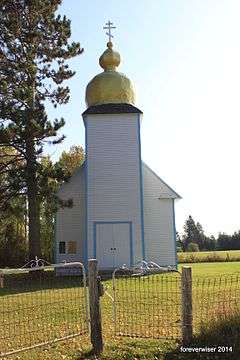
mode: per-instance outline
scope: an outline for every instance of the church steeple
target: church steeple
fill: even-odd
[[[86,91],[86,103],[88,107],[97,105],[106,104],[120,104],[124,103],[133,105],[135,102],[135,95],[133,87],[131,81],[123,74],[117,71],[116,68],[119,66],[121,59],[120,55],[117,51],[113,50],[113,44],[111,40],[113,36],[111,33],[111,29],[115,28],[110,21],[106,24],[109,27],[104,27],[104,29],[108,29],[109,40],[107,44],[107,48],[104,52],[99,59],[99,64],[105,70],[96,76],[91,80],[87,86]]]

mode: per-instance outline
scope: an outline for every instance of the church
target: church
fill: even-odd
[[[142,111],[135,106],[135,95],[132,83],[123,73],[117,71],[120,61],[120,54],[114,50],[111,40],[111,24],[109,21],[109,41],[106,48],[99,60],[99,64],[104,70],[90,81],[86,89],[86,100],[87,108],[82,115],[85,128],[85,148],[86,158],[84,164],[76,170],[69,181],[63,184],[59,190],[58,195],[62,200],[73,199],[73,207],[59,209],[56,215],[55,228],[55,262],[66,262],[79,261],[87,265],[88,258],[97,258],[99,270],[108,270],[120,267],[124,264],[129,267],[142,260],[151,261],[163,266],[177,266],[175,218],[174,206],[175,200],[181,197],[143,162],[141,156],[141,144],[140,129],[143,116]]]

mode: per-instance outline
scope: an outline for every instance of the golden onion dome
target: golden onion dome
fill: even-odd
[[[135,102],[135,96],[133,87],[130,80],[123,74],[116,71],[116,69],[120,63],[120,54],[113,50],[113,46],[112,42],[107,42],[107,48],[101,56],[99,62],[100,66],[105,70],[96,76],[91,80],[87,86],[86,91],[86,103],[88,107],[96,105],[113,103],[117,104],[121,103],[134,104]]]

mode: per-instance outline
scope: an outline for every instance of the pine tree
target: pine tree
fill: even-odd
[[[46,102],[51,102],[55,106],[69,102],[69,88],[62,85],[63,81],[71,78],[74,74],[65,62],[82,52],[80,44],[75,42],[69,43],[69,39],[71,35],[70,22],[67,17],[55,14],[62,0],[2,0],[0,4],[0,146],[14,147],[22,161],[16,172],[11,174],[11,187],[9,194],[16,197],[19,193],[26,194],[28,201],[29,233],[29,257],[33,258],[41,255],[40,242],[40,195],[43,190],[44,181],[42,177],[46,176],[39,160],[46,142],[54,144],[60,143],[65,136],[58,136],[58,130],[64,126],[64,119],[55,119],[51,122],[46,113],[45,106]],[[5,193],[0,195],[4,197]]]
[[[195,223],[195,222],[190,214],[184,225],[184,233],[182,238],[183,240],[184,245],[184,249],[188,249],[187,248],[190,243],[196,243],[201,251],[203,249],[205,237],[203,229],[200,223],[199,222]]]

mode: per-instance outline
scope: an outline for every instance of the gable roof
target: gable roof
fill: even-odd
[[[73,172],[73,173],[69,179],[60,185],[59,190],[58,188],[57,194],[59,194],[60,195],[62,191],[63,191],[67,190],[65,189],[72,185],[71,184],[72,180],[74,180],[74,178],[81,174],[81,172],[85,170],[86,163],[85,159],[81,166],[77,167]]]
[[[161,178],[145,163],[142,160],[142,166],[146,168],[159,182],[159,198],[170,198],[181,199],[181,196],[177,193]],[[71,181],[83,171],[85,170],[86,162],[85,160],[82,165],[75,170],[69,180],[61,185],[57,193],[60,195],[61,191],[63,190],[63,191],[70,186],[71,186]]]
[[[181,196],[177,193],[162,179],[145,163],[142,160],[142,166],[146,168],[147,170],[151,172],[151,173],[159,182],[159,198],[169,198],[181,199]]]

